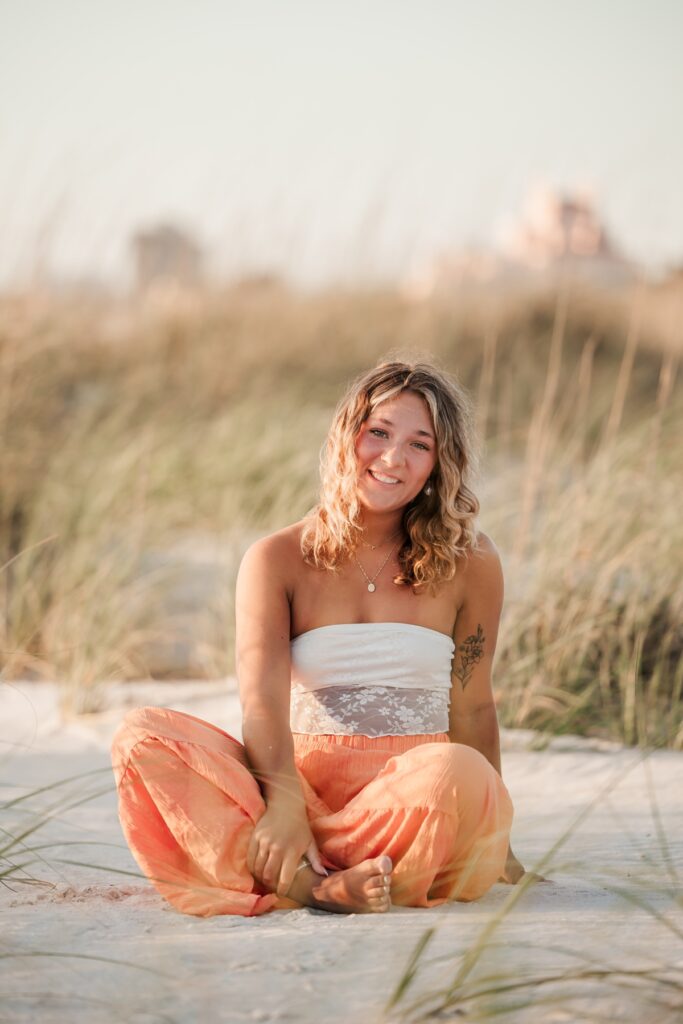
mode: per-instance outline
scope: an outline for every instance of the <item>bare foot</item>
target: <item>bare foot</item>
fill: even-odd
[[[311,870],[299,874],[310,876],[300,881],[303,891],[295,894],[293,885],[288,894],[298,901],[316,908],[338,913],[386,913],[391,907],[390,890],[393,865],[390,857],[384,855],[378,858],[366,860],[350,868],[332,873],[328,876],[322,878]]]
[[[387,912],[391,905],[390,893],[392,865],[391,858],[385,855],[379,858],[366,860],[350,868],[332,873],[311,889],[316,905],[323,909],[348,913]]]

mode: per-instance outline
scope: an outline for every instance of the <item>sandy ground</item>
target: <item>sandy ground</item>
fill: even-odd
[[[503,918],[500,912],[518,890],[499,883],[480,902],[427,910],[395,908],[386,916],[337,916],[306,910],[273,913],[254,920],[231,917],[196,919],[174,913],[140,876],[119,831],[107,744],[126,706],[163,703],[211,720],[239,736],[239,709],[233,683],[143,684],[107,688],[103,713],[65,722],[58,712],[56,687],[46,684],[4,684],[0,690],[2,837],[27,833],[0,870],[16,865],[0,886],[0,1020],[53,1022],[270,1021],[335,1022],[416,1019],[406,1012],[412,999],[451,984],[469,951],[490,927],[488,949],[470,973],[470,996],[437,1019],[475,1021],[495,1013],[503,1021],[677,1021],[683,1013],[679,984],[683,973],[683,906],[676,876],[683,877],[683,755],[670,751],[650,754],[571,738],[556,739],[543,751],[531,733],[504,733],[504,775],[517,809],[512,843],[525,866],[531,867],[579,820],[545,872],[550,880],[527,889]],[[406,998],[382,1019],[382,1010],[401,977],[418,940],[432,926],[435,930]],[[532,983],[525,988],[492,995],[472,994],[472,978]],[[8,806],[13,799],[73,776],[74,780]],[[657,969],[659,981],[612,972]],[[568,974],[585,969],[612,973],[571,981]],[[493,982],[481,980],[473,990],[491,988]]]

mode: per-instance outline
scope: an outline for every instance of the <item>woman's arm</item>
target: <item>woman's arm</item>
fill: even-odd
[[[246,857],[250,871],[270,888],[284,895],[288,890],[302,855],[306,852],[314,867],[324,873],[308,822],[305,803],[295,767],[293,743],[289,722],[291,671],[289,640],[290,634],[290,611],[283,538],[276,535],[261,539],[250,546],[241,561],[236,584],[236,665],[243,719],[243,740],[249,764],[260,784],[266,804],[266,811],[255,827]]]
[[[488,536],[479,533],[479,550],[472,552],[466,563],[464,583],[465,598],[458,612],[454,633],[455,651],[453,661],[449,736],[452,742],[463,743],[480,751],[500,775],[501,767],[499,729],[492,687],[492,669],[504,597],[503,573],[497,549]],[[509,849],[505,879],[516,883],[525,871]]]
[[[289,727],[290,669],[289,637],[290,633],[290,611],[282,561],[281,541],[275,537],[266,537],[252,544],[243,556],[238,573],[236,585],[236,666],[242,712],[243,739],[250,765],[260,782],[267,803],[286,796],[293,800],[303,800],[294,765],[293,744]]]

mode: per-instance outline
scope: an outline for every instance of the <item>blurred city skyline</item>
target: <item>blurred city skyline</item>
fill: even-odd
[[[683,263],[683,67],[678,50],[683,28],[683,7],[672,0],[571,5],[437,2],[317,3],[308,0],[236,2],[111,2],[0,0],[0,287],[26,283],[37,276],[128,282],[131,266],[130,243],[135,231],[160,222],[177,223],[197,236],[216,275],[269,271],[306,282],[402,277],[444,251],[497,245],[521,212],[531,187],[542,183],[559,192],[589,191],[611,235],[627,257],[655,268]]]

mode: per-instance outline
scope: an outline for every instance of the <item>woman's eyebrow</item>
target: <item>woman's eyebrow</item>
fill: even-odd
[[[421,430],[414,431],[414,434],[417,435],[425,436],[433,440],[435,440],[433,436],[430,432],[419,429]],[[380,422],[389,426],[395,426],[390,420],[383,417],[376,416],[373,418]]]

